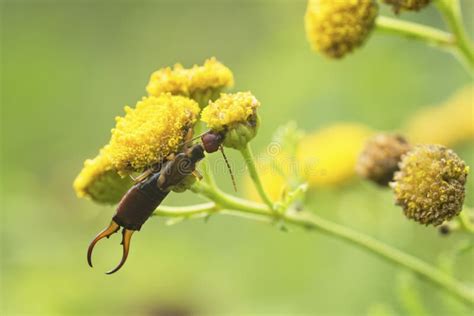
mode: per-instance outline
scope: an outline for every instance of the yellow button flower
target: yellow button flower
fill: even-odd
[[[439,145],[419,145],[405,155],[400,164],[400,171],[396,172],[394,179],[390,184],[394,192],[396,204],[402,206],[405,216],[422,224],[437,226],[459,214],[462,209],[465,196],[465,186],[469,169],[465,162],[451,150]]]
[[[189,82],[188,69],[184,69],[181,64],[177,64],[172,68],[168,67],[155,71],[151,76],[148,84],[146,90],[150,96],[158,96],[163,93],[170,93],[174,95],[180,95],[189,96]]]
[[[301,141],[297,151],[297,160],[302,167],[304,176],[308,182],[309,186],[318,187],[338,185],[347,181],[355,175],[355,167],[357,159],[366,141],[373,133],[369,128],[363,125],[354,123],[339,123],[315,132],[304,137]]]
[[[180,64],[176,64],[173,68],[167,67],[154,72],[151,77],[146,89],[150,96],[159,96],[160,94],[168,92],[175,95],[182,95],[192,98],[198,102],[201,106],[205,106],[209,100],[213,100],[218,97],[220,92],[225,88],[232,86],[234,82],[233,75],[229,68],[228,68],[213,57],[205,61],[203,66],[194,65],[190,70],[185,68]]]
[[[157,97],[152,96],[144,98],[136,104],[135,108],[125,107],[126,117],[116,117],[116,126],[112,131],[111,139],[106,151],[110,158],[112,164],[119,173],[126,174],[135,171],[140,171],[160,161],[170,154],[176,152],[183,141],[188,129],[195,124],[199,110],[198,104],[189,98],[167,94],[162,94]]]
[[[260,106],[260,102],[249,92],[240,92],[233,94],[221,94],[220,98],[215,101],[210,103],[202,112],[201,116],[201,120],[206,123],[209,129],[215,132],[222,132],[224,136],[223,146],[239,149],[246,145],[249,141],[255,137],[258,128],[259,122],[256,110]]]
[[[208,124],[209,128],[215,131],[220,131],[234,124],[245,122],[253,115],[254,115],[256,110],[260,105],[259,101],[249,92],[239,92],[234,94],[221,94],[220,98],[214,102],[211,102],[202,112],[201,120]]]
[[[108,158],[104,153],[103,149],[100,154],[93,159],[85,160],[83,168],[74,181],[73,187],[78,197],[87,197],[98,203],[111,204],[118,203],[127,190],[131,187],[132,183],[131,179],[128,177],[121,178],[113,168]]]
[[[413,143],[440,144],[451,147],[464,142],[474,139],[474,118],[473,114],[474,108],[473,102],[474,98],[474,84],[464,88],[455,93],[455,95],[441,105],[423,108],[418,111],[414,115],[405,125],[405,131],[409,138]]]
[[[320,52],[331,58],[340,58],[350,52],[355,48],[361,46],[368,36],[373,28],[378,11],[378,6],[374,0],[309,0],[305,17],[305,27],[308,40],[315,51]]]

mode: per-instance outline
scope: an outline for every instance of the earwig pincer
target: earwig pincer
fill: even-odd
[[[217,151],[221,146],[223,139],[222,135],[210,132],[207,132],[201,135],[202,144],[197,144],[185,148],[182,152],[177,154],[170,159],[162,163],[160,168],[156,171],[146,173],[147,176],[131,187],[118,204],[116,211],[109,226],[97,235],[90,244],[87,253],[87,259],[88,263],[92,268],[92,252],[97,242],[105,237],[108,238],[122,227],[122,242],[123,252],[122,259],[116,267],[105,274],[111,274],[119,270],[124,264],[128,256],[132,234],[136,231],[140,230],[142,226],[166,197],[174,186],[178,185],[188,176],[194,173],[197,163],[204,158],[204,152],[211,153]]]

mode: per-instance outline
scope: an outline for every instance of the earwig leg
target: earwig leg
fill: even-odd
[[[188,142],[192,141],[194,132],[193,129],[194,128],[189,128],[187,132],[186,133],[185,138],[184,136],[185,143],[190,143]]]
[[[172,153],[170,154],[166,157],[167,162],[168,161],[170,161],[175,159],[176,155],[175,153]]]
[[[98,234],[90,244],[87,253],[87,260],[90,267],[92,267],[92,252],[97,242],[105,237],[109,238],[110,236],[119,230],[120,226],[116,223],[113,221],[111,221],[110,225],[105,229]]]
[[[130,242],[132,235],[134,232],[133,230],[125,229],[123,229],[122,234],[122,241],[121,243],[123,247],[123,255],[121,260],[119,264],[113,269],[105,273],[109,275],[114,273],[120,269],[124,264],[125,263],[128,256],[130,246]]]
[[[192,173],[198,180],[202,180],[203,178],[203,177],[198,170],[194,170]]]
[[[144,180],[150,175],[153,173],[153,169],[149,168],[151,169],[148,169],[136,177],[129,176],[132,178],[132,179],[134,183],[138,183]]]

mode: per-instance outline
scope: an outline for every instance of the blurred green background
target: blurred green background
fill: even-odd
[[[92,237],[109,222],[114,209],[76,198],[71,186],[85,159],[95,156],[99,148],[107,142],[116,115],[121,115],[125,104],[133,105],[145,92],[144,88],[152,71],[179,61],[188,67],[214,55],[234,71],[237,90],[251,90],[261,101],[262,128],[254,143],[256,151],[262,150],[276,128],[291,119],[307,130],[314,130],[336,121],[358,121],[376,129],[394,130],[419,107],[441,102],[472,79],[452,56],[408,40],[374,33],[364,48],[336,63],[311,52],[302,25],[306,1],[226,1],[218,0],[196,1],[105,1],[39,1],[2,1],[1,116],[1,310],[2,315],[361,315],[381,313],[408,314],[400,290],[408,282],[399,269],[372,255],[317,233],[308,233],[296,228],[286,234],[269,225],[217,215],[206,223],[200,220],[165,227],[162,220],[152,218],[134,238],[130,257],[124,269],[110,277],[102,273],[117,263],[121,254],[117,236],[99,245],[95,252],[95,269],[86,265],[86,249]],[[466,238],[460,234],[441,239],[436,230],[406,220],[393,204],[391,193],[358,180],[348,187],[318,190],[311,199],[312,208],[321,215],[360,230],[434,263]],[[414,280],[407,287],[418,292],[431,315],[467,314],[468,310],[425,282]],[[473,282],[473,251],[460,257],[455,266],[456,277]],[[403,14],[403,18],[441,26],[442,22],[433,7],[418,14]],[[178,205],[199,201],[190,193],[171,195],[165,204]],[[455,149],[473,167],[473,142]],[[462,4],[470,31],[473,25],[474,2],[465,0]],[[474,205],[474,182],[470,178],[466,202]],[[218,178],[224,188],[231,190],[229,176],[225,172]],[[237,162],[239,157],[229,150],[230,159]]]

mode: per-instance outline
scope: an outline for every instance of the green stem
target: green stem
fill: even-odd
[[[332,236],[368,251],[388,261],[412,271],[418,275],[440,286],[455,296],[474,306],[474,294],[472,290],[462,284],[447,274],[441,271],[419,259],[381,242],[369,236],[363,234],[341,225],[326,220],[309,212],[286,212],[278,215],[279,219],[287,223],[310,229],[318,230],[328,235]],[[201,212],[192,208],[175,210],[159,208],[156,215],[165,216],[169,214],[173,216],[179,216],[175,213],[181,213],[182,216],[195,216],[200,212],[207,214],[211,211],[215,213],[222,209],[232,210],[232,215],[246,217],[250,216],[272,221],[277,217],[273,210],[264,205],[237,198],[226,194],[219,190],[215,190],[202,182],[198,182],[193,185],[192,190],[203,195],[216,203],[217,206],[208,205],[201,208]]]
[[[262,184],[258,173],[255,164],[255,162],[251,148],[249,142],[245,147],[239,150],[242,156],[249,171],[250,176],[263,202],[272,210],[274,210],[274,205],[272,201],[267,194]]]
[[[444,48],[452,48],[455,42],[452,35],[438,29],[416,23],[404,21],[383,16],[379,16],[376,20],[376,29],[388,33],[407,37],[422,41],[429,44]]]
[[[309,214],[288,214],[283,217],[287,222],[310,228],[314,228],[366,250],[367,250],[385,259],[412,271],[431,282],[442,287],[455,296],[474,306],[474,295],[473,291],[456,280],[449,275],[428,264],[416,257],[412,256],[379,241],[373,238],[343,226],[323,219],[317,216]]]
[[[463,22],[460,3],[459,4],[459,0],[438,0],[436,3],[438,8],[442,15],[446,23],[454,35],[455,41],[455,45],[457,48],[457,54],[464,62],[471,74],[473,73],[474,67],[474,50],[473,45],[466,32]]]
[[[189,217],[198,216],[204,214],[208,215],[215,212],[219,210],[219,209],[214,202],[207,203],[196,205],[180,207],[160,206],[154,211],[153,216],[157,216],[173,218],[180,217]]]
[[[461,212],[459,215],[459,221],[463,229],[464,228],[467,232],[471,233],[474,233],[474,224],[471,219],[470,216],[469,212],[470,210],[469,208],[465,207]]]
[[[221,208],[237,210],[246,213],[262,216],[271,216],[272,214],[269,210],[267,206],[257,203],[238,198],[227,194],[223,192],[217,188],[212,188],[206,184],[201,182],[197,182],[193,184],[191,190],[194,192],[203,195],[209,199],[217,204]]]

